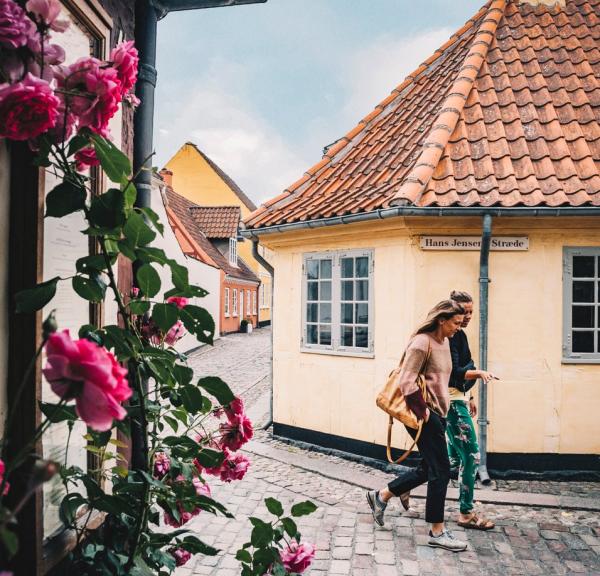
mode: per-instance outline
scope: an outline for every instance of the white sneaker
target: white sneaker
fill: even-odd
[[[428,545],[432,547],[439,547],[454,552],[460,552],[466,550],[468,545],[467,542],[455,539],[451,532],[444,530],[440,535],[434,536],[430,530]]]
[[[387,505],[386,503],[382,503],[378,497],[378,492],[375,490],[366,492],[366,497],[369,505],[372,511],[373,517],[375,522],[380,526],[384,526],[384,515]]]

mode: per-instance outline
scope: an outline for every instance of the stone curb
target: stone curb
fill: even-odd
[[[247,452],[281,462],[311,472],[319,474],[327,478],[339,481],[369,490],[381,488],[381,480],[370,474],[356,470],[349,469],[341,464],[328,461],[322,458],[316,459],[303,454],[272,447],[251,440],[244,448]],[[541,493],[531,493],[478,489],[476,493],[476,500],[483,503],[503,505],[533,506],[545,508],[557,508],[569,510],[600,512],[600,500],[586,498],[563,496]],[[411,492],[411,496],[418,498],[426,498],[426,486],[421,486]],[[458,489],[450,487],[447,496],[448,500],[458,500]]]

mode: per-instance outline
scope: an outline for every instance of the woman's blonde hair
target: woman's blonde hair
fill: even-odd
[[[441,319],[447,320],[456,315],[465,313],[464,309],[459,303],[454,300],[448,299],[440,302],[430,310],[425,320],[416,330],[413,334],[414,337],[418,334],[434,332],[438,326],[438,321]]]
[[[450,295],[450,299],[456,302],[461,303],[469,303],[473,302],[473,298],[468,292],[462,291],[453,290]]]

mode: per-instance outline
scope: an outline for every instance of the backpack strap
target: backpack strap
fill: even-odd
[[[419,426],[415,437],[411,446],[396,460],[393,459],[391,453],[391,449],[392,429],[394,421],[393,417],[389,416],[388,428],[387,433],[387,438],[386,453],[388,461],[392,464],[399,464],[407,458],[414,448],[421,434],[423,425],[423,420],[419,421]]]

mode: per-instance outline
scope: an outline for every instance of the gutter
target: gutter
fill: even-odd
[[[479,297],[479,313],[480,317],[479,328],[479,362],[482,370],[487,370],[488,335],[489,287],[489,258],[492,228],[492,217],[489,213],[483,216],[481,249],[480,254]],[[485,485],[490,484],[491,480],[487,468],[487,428],[489,424],[487,417],[487,383],[481,380],[479,390],[479,410],[478,414],[480,458],[480,463],[478,469],[479,476],[481,483]]]
[[[398,206],[368,212],[283,224],[256,229],[248,228],[240,230],[240,234],[246,238],[255,239],[262,235],[325,227],[398,217],[433,217],[454,216],[458,217],[481,216],[489,215],[495,217],[543,217],[600,216],[600,207],[560,207],[556,208],[546,207],[523,207],[505,208],[483,207],[426,207]]]
[[[270,398],[269,417],[267,423],[261,428],[264,430],[268,429],[273,424],[273,346],[274,342],[273,333],[273,320],[274,310],[273,306],[274,296],[274,282],[275,278],[274,273],[274,267],[259,253],[258,248],[259,242],[258,238],[252,238],[252,254],[254,258],[271,275],[271,300],[270,304],[271,318],[271,346],[270,369]]]

